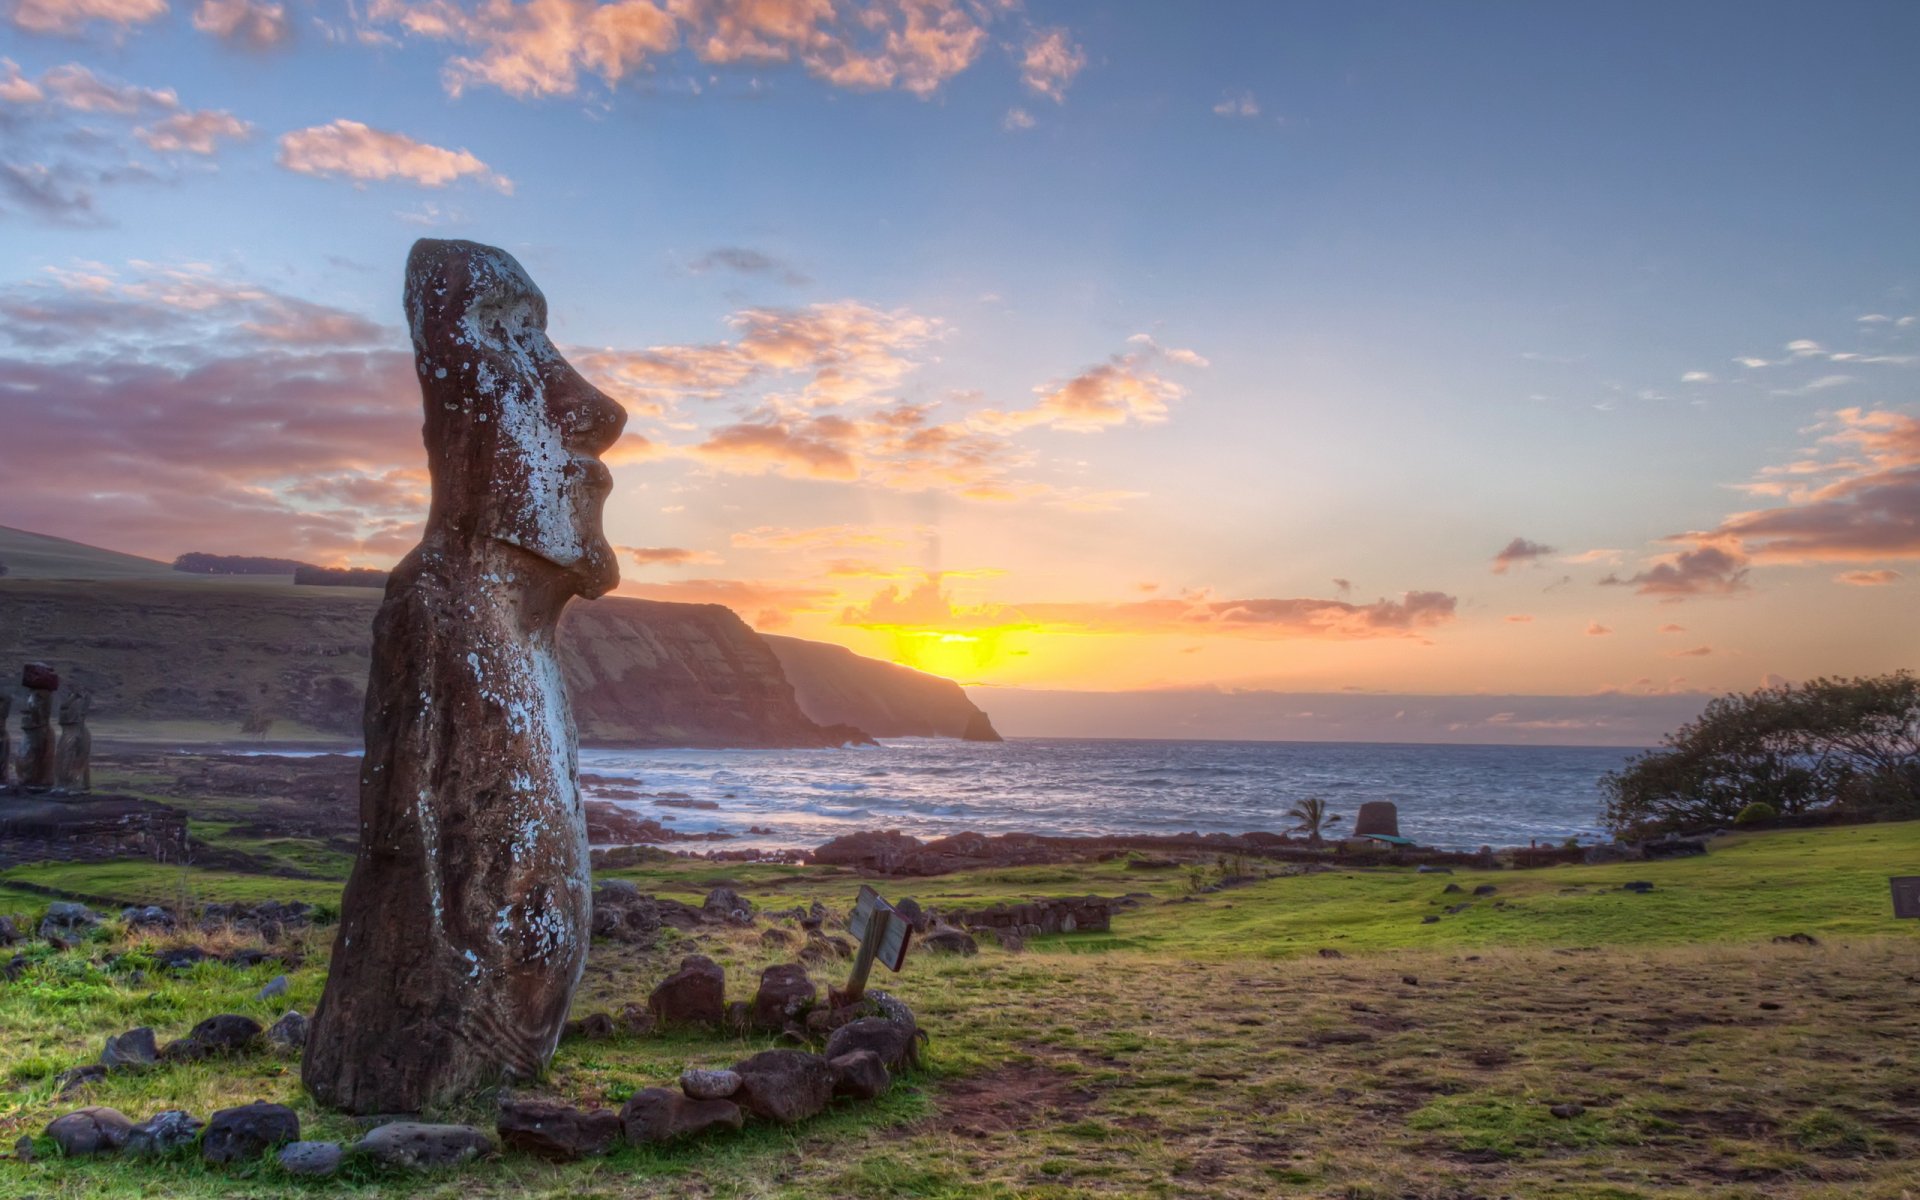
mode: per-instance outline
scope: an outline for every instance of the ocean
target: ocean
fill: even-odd
[[[1305,797],[1321,796],[1348,822],[1365,800],[1389,800],[1398,806],[1401,833],[1424,845],[1457,849],[1601,838],[1599,777],[1623,764],[1632,752],[1618,748],[1066,739],[1016,739],[993,745],[938,739],[895,739],[878,746],[837,750],[582,750],[581,771],[646,795],[617,803],[685,833],[722,830],[738,835],[715,848],[808,848],[846,832],[894,828],[924,839],[959,832],[1083,835],[1286,831],[1286,809]],[[589,797],[609,785],[588,785]]]

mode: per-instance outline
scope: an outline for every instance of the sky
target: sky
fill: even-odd
[[[728,604],[758,629],[826,639],[995,691],[1515,696],[1470,720],[1577,740],[1611,718],[1524,697],[1669,698],[1920,665],[1920,231],[1920,8],[1910,4],[1023,4],[993,0],[0,0],[0,523],[160,558],[196,550],[387,566],[417,537],[427,483],[399,287],[412,239],[462,236],[508,248],[549,296],[552,334],[577,367],[629,408],[606,525],[623,554],[623,595]]]

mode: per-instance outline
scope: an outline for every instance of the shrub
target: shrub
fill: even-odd
[[[1815,680],[1715,698],[1698,718],[1665,737],[1661,748],[1633,758],[1626,767],[1603,778],[1605,823],[1618,835],[1629,836],[1729,824],[1757,805],[1774,817],[1789,819],[1822,809],[1843,808],[1876,816],[1920,816],[1920,677],[1902,671],[1883,676]]]
[[[1779,813],[1773,806],[1763,801],[1755,801],[1744,806],[1734,818],[1734,824],[1741,827],[1765,824],[1777,820]]]

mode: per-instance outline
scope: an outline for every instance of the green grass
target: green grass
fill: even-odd
[[[1920,926],[1891,920],[1885,877],[1920,867],[1920,823],[1729,837],[1708,858],[1608,867],[1432,875],[1356,871],[1286,876],[1190,899],[1184,872],[1131,871],[1121,863],[976,872],[932,879],[874,881],[885,894],[953,908],[1037,895],[1155,893],[1117,916],[1111,933],[1037,938],[1031,953],[946,958],[918,953],[883,983],[912,1004],[933,1036],[925,1068],[876,1105],[845,1105],[794,1130],[766,1129],[670,1150],[626,1148],[602,1161],[558,1167],[513,1157],[427,1180],[355,1172],[324,1185],[287,1180],[270,1164],[216,1171],[189,1158],[150,1166],[110,1161],[0,1165],[0,1194],[121,1200],[135,1196],[680,1197],[774,1198],[1251,1196],[1424,1197],[1886,1197],[1920,1194],[1920,1094],[1912,1080]],[[203,964],[177,977],[149,969],[149,942],[109,931],[64,954],[37,947],[20,978],[0,988],[0,1145],[80,1102],[53,1095],[57,1071],[94,1057],[104,1036],[143,1023],[172,1038],[206,1015],[236,1010],[267,1023],[287,1006],[310,1012],[323,983],[331,929],[300,940],[288,998],[256,1002],[254,992],[282,968]],[[350,1139],[356,1126],[307,1102],[292,1058],[268,1055],[114,1076],[84,1097],[140,1117],[169,1106],[199,1112],[259,1098],[295,1104],[313,1137]],[[636,1088],[667,1083],[686,1065],[724,1065],[770,1043],[760,1038],[681,1035],[564,1042],[539,1092],[578,1104],[615,1106]],[[640,1001],[682,954],[697,949],[723,963],[736,999],[777,956],[752,931],[716,927],[645,949],[596,943],[575,1009],[580,1014]],[[613,873],[649,891],[692,901],[723,882],[766,907],[847,906],[861,879],[848,871],[677,860]],[[171,900],[183,882],[178,868],[131,862],[20,867],[0,878],[122,899]],[[194,869],[185,878],[197,899],[337,899],[337,884]],[[248,852],[313,863],[314,846],[253,841]],[[435,1116],[490,1123],[487,1095]],[[14,890],[6,904],[34,915],[46,899]],[[1419,918],[1465,901],[1473,907],[1428,926]],[[1820,945],[1774,945],[1775,935],[1812,933]],[[1649,896],[1618,891],[1629,878],[1655,882]],[[1550,1111],[1567,1102],[1585,1109],[1567,1120]],[[816,968],[823,985],[845,968]]]

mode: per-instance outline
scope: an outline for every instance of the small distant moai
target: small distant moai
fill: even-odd
[[[1369,801],[1361,805],[1353,827],[1353,836],[1380,835],[1392,837],[1400,837],[1397,816],[1397,806],[1391,801]]]
[[[21,759],[18,767],[20,786],[29,791],[47,791],[55,785],[57,744],[54,726],[54,695],[59,685],[59,677],[52,668],[42,663],[29,663],[24,668],[22,682],[28,693],[21,720],[22,738]]]
[[[90,763],[91,736],[86,723],[91,701],[90,692],[77,690],[70,693],[62,702],[59,709],[60,728],[56,756],[56,791],[70,793],[85,793],[91,790]]]

